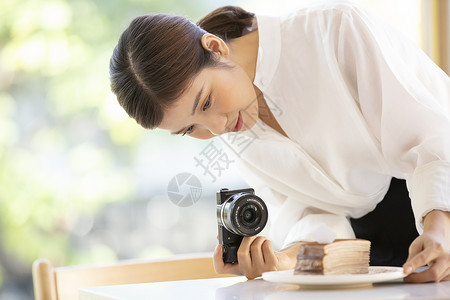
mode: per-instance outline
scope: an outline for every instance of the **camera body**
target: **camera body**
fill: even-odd
[[[257,234],[263,230],[268,220],[268,213],[267,208],[263,200],[254,194],[254,190],[250,188],[237,190],[230,190],[223,188],[216,194],[217,198],[217,214],[219,241],[223,248],[223,261],[226,263],[235,263],[238,261],[237,256],[237,251],[244,236],[252,236]]]

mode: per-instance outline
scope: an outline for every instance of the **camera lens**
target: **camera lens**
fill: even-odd
[[[245,226],[252,226],[256,224],[259,221],[260,217],[260,213],[257,206],[253,204],[249,204],[242,208],[240,215],[242,222]]]
[[[257,234],[263,230],[267,222],[268,216],[267,208],[264,202],[260,198],[253,194],[245,193],[237,193],[225,201],[219,208],[218,215],[220,223],[228,230],[236,234],[244,236],[252,236]]]

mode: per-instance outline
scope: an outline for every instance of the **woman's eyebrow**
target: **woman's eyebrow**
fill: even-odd
[[[194,114],[196,110],[202,94],[204,88],[204,84],[198,93],[197,94],[194,103],[191,115],[195,115]],[[182,128],[182,129],[175,132],[173,132],[170,134],[176,135],[180,134],[186,128]]]
[[[203,91],[204,86],[202,86],[202,87],[196,96],[196,99],[195,99],[191,115],[195,115],[194,114],[197,108],[201,95]]]

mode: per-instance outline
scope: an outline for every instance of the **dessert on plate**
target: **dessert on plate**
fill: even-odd
[[[345,274],[361,274],[368,273],[369,269],[370,249],[370,241],[362,239],[337,239],[330,243],[306,242],[300,246],[297,256],[297,261],[294,274],[320,274],[324,275]]]

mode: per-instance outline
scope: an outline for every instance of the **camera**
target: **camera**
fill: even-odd
[[[268,220],[268,213],[267,208],[263,200],[254,194],[254,189],[227,190],[227,188],[223,188],[216,194],[217,198],[217,217],[219,238],[219,242],[223,248],[223,261],[226,263],[237,263],[237,251],[244,236],[254,236],[263,230]]]

